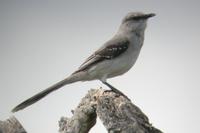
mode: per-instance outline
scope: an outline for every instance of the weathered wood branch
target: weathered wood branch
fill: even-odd
[[[0,133],[27,133],[20,123],[19,122],[13,115],[12,117],[11,117],[8,119],[4,121],[0,121]]]
[[[94,90],[92,90],[82,99],[80,104],[78,106],[73,112],[72,110],[73,116],[70,118],[64,118],[63,116],[59,122],[59,128],[60,126],[59,132],[62,133],[88,133],[91,128],[95,125],[96,121],[96,116],[97,118],[96,111],[96,100],[95,96],[97,92]]]
[[[163,133],[158,129],[157,129],[150,124],[148,119],[146,115],[136,106],[130,101],[126,98],[115,93],[111,91],[105,91],[101,89],[97,89],[95,90],[91,89],[88,93],[81,101],[77,108],[73,111],[73,116],[70,118],[66,118],[62,117],[59,123],[60,129],[59,128],[60,133],[88,133],[91,128],[95,125],[96,121],[96,117],[98,116],[101,120],[109,133]]]

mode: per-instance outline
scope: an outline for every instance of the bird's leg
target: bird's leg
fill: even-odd
[[[129,100],[130,102],[130,100],[127,96],[117,89],[107,82],[101,82],[104,84],[109,87],[112,91],[123,96]]]

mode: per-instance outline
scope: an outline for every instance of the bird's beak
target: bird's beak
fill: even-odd
[[[157,14],[153,13],[148,13],[150,14],[145,14],[143,17],[147,19],[151,17],[153,17]]]

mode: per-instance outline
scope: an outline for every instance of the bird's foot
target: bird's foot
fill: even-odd
[[[115,93],[120,95],[124,97],[130,101],[131,101],[127,96],[117,89],[108,83],[107,82],[103,82],[104,84],[108,86],[111,90],[107,90],[104,92],[111,92],[109,91],[115,92]]]

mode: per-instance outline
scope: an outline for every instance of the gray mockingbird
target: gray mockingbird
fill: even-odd
[[[148,18],[155,16],[156,15],[152,13],[146,14],[139,12],[130,12],[124,17],[117,33],[108,41],[101,47],[90,56],[85,61],[78,69],[78,70],[73,73],[69,76],[63,80],[53,85],[37,94],[26,100],[14,108],[12,112],[18,111],[36,102],[44,97],[48,94],[58,89],[67,84],[73,83],[78,81],[82,81],[99,80],[106,85],[111,88],[111,90],[124,96],[124,94],[105,81],[109,78],[115,77],[121,75],[125,73],[133,66],[136,61],[141,49],[143,45],[144,37],[144,32],[146,28]]]

